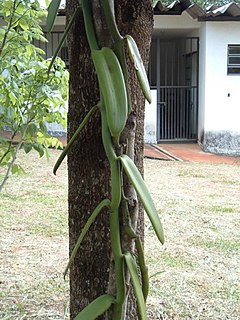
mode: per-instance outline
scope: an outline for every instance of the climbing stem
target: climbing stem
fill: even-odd
[[[115,151],[112,145],[111,136],[107,125],[106,116],[104,105],[102,105],[100,111],[101,109],[102,131],[102,135],[103,143],[108,160],[110,164],[111,178],[111,196],[110,213],[109,217],[110,221],[110,235],[114,262],[116,287],[116,301],[114,306],[113,315],[113,319],[118,320],[122,320],[122,311],[123,305],[125,298],[125,289],[124,266],[124,262],[121,244],[120,229],[119,215],[119,211],[121,199],[121,182],[120,167],[120,163],[116,156]]]

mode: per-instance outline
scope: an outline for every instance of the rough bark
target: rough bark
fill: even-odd
[[[87,219],[98,203],[109,195],[109,166],[102,146],[99,113],[92,117],[68,156],[69,194],[69,247],[70,253]],[[110,258],[109,224],[107,212],[103,211],[98,217],[83,241],[70,272],[70,318],[73,319],[79,311],[95,298],[107,291],[109,278]],[[68,40],[70,64],[70,86],[68,128],[68,138],[72,136],[86,114],[99,100],[99,91],[97,85],[97,81],[90,55],[90,53],[85,34],[82,15],[80,14],[69,35]],[[121,34],[131,34],[138,44],[144,63],[147,64],[152,28],[152,13],[151,2],[147,0],[136,1],[116,0],[115,5],[117,20]],[[136,119],[135,138],[135,161],[138,167],[143,171],[143,132],[144,110],[144,99],[137,84],[136,78],[131,71],[130,81],[133,110],[132,116]],[[67,17],[69,18],[78,4],[78,0],[67,0]],[[127,319],[136,319],[136,306],[132,302]],[[143,234],[142,212],[139,221],[139,232]]]

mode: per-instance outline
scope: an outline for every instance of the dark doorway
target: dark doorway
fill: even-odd
[[[149,70],[149,76],[151,88],[157,90],[157,142],[170,141],[184,141],[188,140],[193,141],[197,141],[198,89],[198,62],[199,42],[197,38],[165,39],[155,38],[152,41],[150,65]]]

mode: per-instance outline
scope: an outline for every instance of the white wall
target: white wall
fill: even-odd
[[[240,75],[227,75],[227,56],[228,44],[240,44],[240,22],[236,21],[227,21],[221,22],[205,22],[205,26],[202,26],[200,44],[200,108],[204,108],[200,112],[199,120],[204,130],[204,137],[205,150],[213,152],[225,153],[240,154]]]
[[[205,83],[206,63],[206,24],[202,22],[201,26],[200,33],[199,39],[200,37],[199,46],[199,101],[198,120],[198,140],[202,142],[204,132],[205,120]]]
[[[240,131],[240,125],[239,121],[240,117],[240,75],[227,75],[227,52],[228,44],[240,44],[240,22],[206,22],[206,42],[205,81],[205,130],[225,130]]]
[[[144,139],[145,143],[156,143],[157,141],[157,135],[156,137],[157,131],[157,90],[151,90],[152,101],[150,105],[146,100],[145,108],[145,112],[144,131]]]

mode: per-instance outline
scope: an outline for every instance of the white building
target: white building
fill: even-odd
[[[230,3],[219,8],[212,6],[205,10],[188,0],[174,1],[170,6],[165,6],[159,1],[154,10],[154,27],[149,68],[149,77],[153,100],[151,106],[146,105],[145,134],[145,141],[149,143],[180,142],[194,141],[200,143],[205,151],[236,155],[240,155],[240,6],[235,3]],[[64,10],[60,10],[52,33],[47,35],[49,42],[45,44],[39,42],[38,45],[44,49],[47,57],[51,57],[63,32],[65,24]],[[62,134],[62,128],[50,123],[49,130],[55,134]],[[68,63],[67,47],[64,46],[59,55]]]
[[[205,151],[219,153],[240,155],[240,8],[236,3],[231,3],[220,8],[212,7],[205,10],[188,1],[176,1],[171,5],[165,8],[159,1],[155,9],[154,28],[150,66],[150,79],[151,87],[154,91],[153,102],[149,115],[146,107],[146,119],[145,136],[149,142],[180,141],[196,141],[201,143]]]
[[[151,106],[146,106],[145,135],[145,141],[149,143],[178,142],[196,141],[200,143],[205,151],[219,153],[240,155],[240,12],[240,8],[237,4],[233,3],[220,7],[211,6],[205,10],[187,0],[174,2],[166,8],[159,0],[154,11],[154,27],[149,68],[149,77],[153,100]],[[55,42],[65,23],[65,17],[60,15],[56,21],[55,29],[50,37],[48,46],[55,47]],[[65,46],[60,54],[67,61],[67,50]]]

